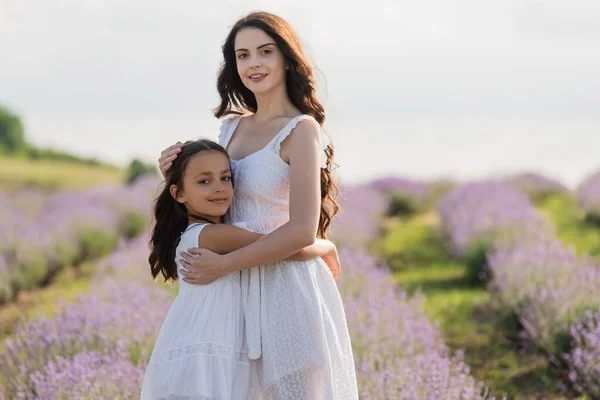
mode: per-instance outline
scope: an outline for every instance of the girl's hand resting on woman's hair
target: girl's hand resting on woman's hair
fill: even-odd
[[[177,156],[184,144],[178,141],[177,143],[167,148],[161,152],[161,156],[158,160],[160,171],[164,178],[168,170],[172,165],[173,162]]]

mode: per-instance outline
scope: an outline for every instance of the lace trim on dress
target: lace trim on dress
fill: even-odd
[[[325,134],[323,130],[319,124],[314,117],[306,114],[302,114],[292,119],[282,130],[277,136],[273,147],[275,152],[279,155],[281,149],[281,145],[284,140],[290,135],[292,131],[297,125],[301,120],[307,119],[311,121],[316,124],[318,128],[320,133],[319,137],[320,153],[320,164],[321,168],[326,168],[327,164],[327,158],[325,150],[330,142],[329,138]]]
[[[248,353],[235,351],[230,347],[208,342],[204,343],[200,343],[188,345],[183,347],[166,351],[162,351],[157,354],[155,359],[152,360],[151,363],[163,363],[176,360],[182,358],[201,354],[228,358],[238,362],[249,363]]]
[[[230,139],[231,131],[230,130],[232,123],[237,119],[242,117],[238,115],[234,115],[221,119],[220,130],[218,137],[218,141],[225,149]]]

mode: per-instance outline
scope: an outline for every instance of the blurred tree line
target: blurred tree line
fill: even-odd
[[[9,156],[27,158],[33,160],[52,160],[69,162],[112,169],[119,169],[118,167],[94,158],[84,158],[68,153],[49,148],[39,148],[30,143],[26,139],[23,124],[20,117],[12,111],[0,104],[0,156]],[[133,159],[127,169],[127,183],[132,183],[137,177],[148,174],[157,174],[158,170],[156,166],[152,164],[148,164],[138,159]]]

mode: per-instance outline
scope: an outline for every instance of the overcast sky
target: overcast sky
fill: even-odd
[[[335,144],[342,182],[361,181],[385,174],[418,178],[451,177],[466,179],[520,171],[539,171],[573,186],[600,166],[600,3],[596,0],[505,0],[494,2],[475,0],[374,0],[366,2],[315,0],[202,1],[104,0],[0,0],[0,102],[23,116],[29,139],[40,145],[57,147],[122,164],[137,156],[154,162],[163,148],[176,141],[205,136],[216,140],[219,122],[210,114],[218,99],[215,88],[216,71],[221,61],[220,45],[236,19],[254,9],[277,13],[295,26],[320,71],[320,91],[329,118],[326,127]]]

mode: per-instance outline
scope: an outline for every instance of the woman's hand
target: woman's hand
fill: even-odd
[[[335,280],[339,278],[341,271],[341,264],[339,259],[339,255],[336,247],[332,244],[333,248],[326,254],[321,257],[329,268]]]
[[[206,249],[198,248],[191,248],[187,252],[182,252],[180,262],[185,269],[179,270],[184,277],[183,280],[188,283],[204,285],[209,284],[229,273],[223,256]]]
[[[183,143],[177,142],[176,144],[171,146],[167,148],[161,152],[161,156],[158,161],[161,174],[165,177],[168,170],[171,166],[177,155],[181,150]]]

